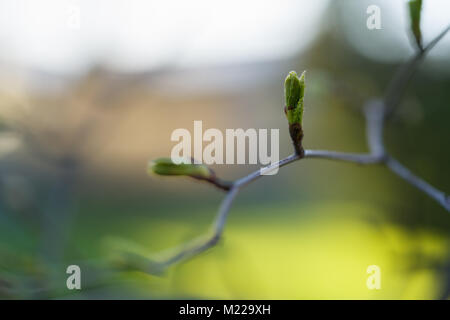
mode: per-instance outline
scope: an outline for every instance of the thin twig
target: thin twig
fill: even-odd
[[[441,40],[450,29],[450,24],[435,38],[422,50],[419,50],[411,59],[401,66],[392,79],[387,87],[386,92],[384,99],[384,103],[386,107],[384,115],[386,119],[390,118],[390,117],[398,106],[406,90],[406,88],[413,76],[419,64],[424,58],[429,51]]]
[[[422,191],[430,197],[435,200],[440,204],[448,211],[450,211],[450,198],[443,192],[437,189],[415,175],[405,167],[392,157],[388,157],[386,162],[386,166],[393,172],[418,189]]]
[[[214,173],[213,176],[209,178],[199,177],[192,176],[194,177],[192,178],[210,183],[219,189],[223,190],[224,191],[229,191],[231,188],[233,184],[232,182],[225,181],[216,177]]]
[[[213,246],[217,243],[221,236],[223,232],[227,217],[234,199],[238,193],[239,187],[233,187],[227,194],[222,202],[211,234],[201,238],[199,238],[191,242],[182,250],[181,250],[171,257],[162,263],[163,268],[187,259],[192,256],[204,251]]]
[[[293,154],[279,161],[264,168],[254,172],[236,181],[235,181],[234,185],[240,187],[247,185],[257,179],[261,177],[263,172],[267,173],[276,168],[280,168],[288,164],[301,159],[301,158],[298,154]]]
[[[305,150],[305,158],[320,158],[324,159],[341,161],[357,163],[358,164],[373,164],[381,162],[380,158],[370,154],[347,153],[339,152],[324,150]]]
[[[366,105],[364,109],[364,113],[366,120],[366,133],[367,143],[371,154],[378,157],[383,158],[386,154],[383,141],[384,113],[385,106],[382,101],[378,100],[370,100]]]
[[[383,140],[383,130],[385,121],[398,105],[409,81],[418,65],[428,51],[432,49],[441,38],[450,30],[450,25],[441,33],[422,50],[421,50],[403,66],[397,72],[388,86],[384,100],[373,100],[368,102],[364,109],[366,121],[366,135],[369,153],[351,153],[323,150],[305,150],[304,155],[293,154],[277,162],[233,182],[221,183],[211,182],[216,186],[228,192],[220,206],[211,234],[195,240],[180,248],[175,248],[175,254],[171,254],[168,258],[157,264],[162,270],[174,264],[188,259],[214,246],[219,240],[223,233],[227,217],[233,202],[240,189],[263,176],[262,172],[269,172],[275,168],[279,168],[304,158],[316,158],[355,163],[363,165],[379,164],[387,167],[394,173],[442,205],[450,213],[450,197],[444,193],[413,174],[385,151]],[[148,263],[154,265],[154,262]]]

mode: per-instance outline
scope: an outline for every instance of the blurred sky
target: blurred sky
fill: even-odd
[[[325,0],[307,1],[285,0],[276,1],[250,0],[243,1],[235,0],[221,1],[199,0],[184,1],[106,0],[0,0],[0,62],[48,72],[66,74],[83,72],[93,65],[100,63],[114,69],[125,71],[150,70],[168,65],[184,67],[240,63],[252,61],[278,60],[292,56],[308,46],[320,28],[325,10],[332,1]],[[336,15],[346,15],[344,32],[348,34],[351,43],[365,54],[374,58],[385,59],[398,59],[404,57],[404,52],[384,49],[394,43],[409,51],[408,41],[404,31],[407,25],[405,0],[350,1],[338,2],[342,6]],[[426,0],[424,5],[423,25],[426,40],[440,31],[450,20],[450,0]],[[378,4],[382,10],[382,28],[389,33],[373,31],[370,41],[361,41],[361,37],[368,37],[365,22],[367,18],[366,8],[370,4]],[[450,41],[448,36],[432,55],[443,57],[448,51]],[[387,15],[396,15],[397,19],[385,19]]]
[[[119,0],[97,1],[84,0],[76,1],[46,0],[39,1],[15,0],[0,1],[0,43],[3,49],[2,58],[33,67],[58,72],[73,72],[92,63],[101,61],[115,68],[130,70],[157,68],[174,61],[181,65],[208,64],[275,59],[292,55],[314,37],[314,24],[328,1],[321,0],[312,2],[290,0],[276,1],[265,1],[257,0],[245,1],[233,0],[220,2],[204,0],[182,1],[127,1]],[[305,33],[298,30],[310,30]]]

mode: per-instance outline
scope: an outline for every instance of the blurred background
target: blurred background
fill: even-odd
[[[413,54],[405,0],[235,1],[176,1],[0,0],[0,229],[0,299],[188,298],[283,299],[444,299],[450,294],[450,215],[443,208],[383,167],[358,165],[320,160],[303,160],[242,189],[231,211],[223,240],[213,249],[173,268],[161,277],[135,272],[117,272],[108,261],[117,243],[150,256],[206,232],[214,218],[223,193],[207,185],[183,178],[159,178],[146,175],[148,160],[169,155],[175,143],[170,141],[172,131],[181,127],[193,132],[193,120],[202,120],[205,128],[280,128],[280,157],[293,152],[283,110],[283,81],[289,70],[307,71],[304,125],[306,148],[365,153],[364,119],[359,112],[367,99],[381,96],[398,65]],[[450,129],[447,122],[450,115],[450,35],[433,49],[416,74],[399,109],[385,131],[386,148],[408,168],[441,190],[450,192]],[[423,39],[426,44],[450,23],[450,1],[425,0],[422,15]],[[222,177],[231,181],[260,167],[252,165],[214,165],[214,170]],[[67,265],[78,264],[82,271],[82,291],[66,289]],[[367,6],[374,4],[381,8],[381,30],[366,28]],[[368,265],[381,267],[381,290],[369,290],[366,286]]]

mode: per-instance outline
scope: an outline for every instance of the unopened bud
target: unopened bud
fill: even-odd
[[[305,88],[305,70],[299,78],[295,72],[291,71],[288,75],[285,81],[285,112],[289,125],[289,130],[296,154],[303,157],[304,151],[302,144],[303,135],[302,122],[304,103],[303,101]]]
[[[285,81],[285,111],[289,124],[300,123],[301,125],[303,113],[303,101],[305,86],[305,70],[302,74],[299,79],[295,71],[291,71],[288,75]]]
[[[212,176],[212,172],[207,166],[200,164],[194,164],[190,163],[187,159],[182,159],[176,163],[169,158],[161,158],[154,160],[149,163],[148,172],[159,175],[180,176],[188,176],[193,177],[199,179],[210,179]]]

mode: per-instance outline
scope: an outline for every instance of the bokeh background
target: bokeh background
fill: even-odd
[[[118,245],[151,256],[206,232],[224,195],[210,186],[187,179],[149,177],[146,172],[148,160],[169,155],[175,143],[170,141],[171,131],[183,127],[193,132],[193,120],[202,120],[204,128],[280,128],[280,157],[292,153],[283,107],[283,81],[289,70],[307,70],[304,144],[308,148],[355,152],[365,152],[364,120],[359,112],[366,100],[381,95],[399,64],[412,55],[406,7],[404,0],[290,1],[61,1],[1,0],[0,5],[0,237],[0,298],[13,299],[183,298],[290,299],[447,299],[450,291],[450,215],[435,202],[382,167],[313,160],[297,162],[247,187],[240,193],[230,213],[223,240],[213,249],[171,269],[163,276],[117,271],[110,262]],[[436,46],[419,69],[395,117],[386,128],[385,138],[388,150],[414,172],[441,190],[450,191],[450,104],[450,36]],[[443,0],[424,0],[422,27],[425,44],[450,23],[450,2]],[[217,165],[213,167],[220,177],[233,180],[259,168],[251,165]],[[82,291],[66,289],[66,267],[77,263],[82,269]],[[373,3],[381,8],[382,30],[368,30],[366,8]],[[366,286],[368,265],[381,267],[381,290],[369,290]]]

